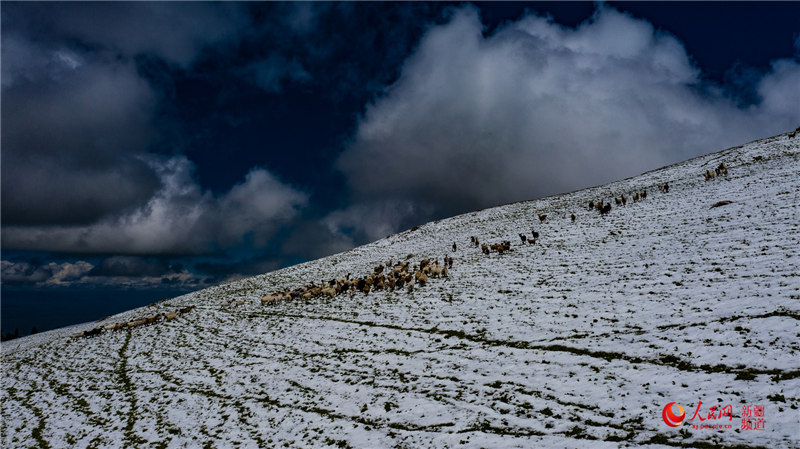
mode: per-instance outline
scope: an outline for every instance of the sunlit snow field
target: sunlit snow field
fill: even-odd
[[[85,325],[85,329],[194,305],[198,308],[173,320],[87,338],[71,337],[79,328],[56,330],[3,343],[2,447],[619,447],[800,447],[800,138],[783,135],[698,158],[601,187],[474,212],[428,224],[334,256],[186,295]],[[261,306],[261,295],[346,275],[366,275],[379,263],[404,259],[411,252],[413,262],[450,254],[455,261],[447,279],[436,279],[412,291],[363,293]],[[733,416],[704,422],[732,425],[732,429],[694,429],[689,421],[699,401],[703,418],[711,406],[733,405]],[[764,430],[741,430],[743,405],[764,405]],[[672,429],[662,420],[662,410],[669,401],[683,405],[687,414],[683,425]],[[470,245],[470,235],[490,244],[511,240],[512,252],[486,255]],[[729,176],[704,182],[702,173],[724,161]],[[589,200],[611,202],[614,209],[605,217],[587,208]],[[542,236],[535,245],[521,246],[518,234],[535,230]],[[631,193],[647,189],[647,199],[633,203]],[[613,197],[626,194],[627,206],[616,207]],[[224,300],[246,300],[243,306],[223,305]],[[656,185],[669,182],[669,193],[661,193]],[[712,208],[721,199],[733,203]]]

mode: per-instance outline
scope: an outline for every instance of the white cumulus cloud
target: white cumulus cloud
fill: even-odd
[[[655,29],[650,23],[601,5],[594,15],[576,28],[563,27],[546,17],[531,15],[506,25],[486,37],[476,8],[466,7],[456,10],[449,23],[431,28],[406,62],[398,81],[366,108],[352,142],[338,161],[338,168],[346,175],[355,197],[364,204],[387,200],[392,203],[412,202],[411,214],[427,211],[440,216],[518,200],[523,200],[608,182],[681,160],[795,128],[800,122],[800,68],[795,60],[776,61],[757,86],[762,102],[741,109],[717,87],[706,84],[679,39]],[[361,222],[367,234],[378,235],[403,222],[396,218],[388,227],[383,213],[375,223]]]

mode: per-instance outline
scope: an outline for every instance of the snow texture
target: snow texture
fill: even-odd
[[[450,447],[800,447],[800,151],[800,137],[786,134],[704,156],[607,185],[532,201],[510,204],[433,222],[344,253],[171,299],[94,322],[2,343],[2,447],[10,447]],[[402,260],[413,252],[412,262],[449,255],[455,259],[449,276],[413,290],[349,294],[262,306],[261,295],[346,275],[364,276],[381,262]],[[191,305],[198,307],[170,321],[78,338],[76,332]],[[733,405],[733,417],[704,422],[732,425],[733,429],[694,429],[690,420],[700,400],[701,417],[713,406]],[[740,430],[744,405],[764,405],[764,430]],[[672,429],[662,419],[662,410],[670,401],[683,405],[687,414],[683,425]],[[472,235],[487,243],[512,242],[511,252],[485,254],[469,244]],[[724,161],[729,174],[706,182],[702,173]],[[606,217],[588,209],[588,202],[602,199],[614,207]],[[536,245],[521,245],[518,234],[541,233]],[[632,193],[647,190],[646,200],[632,202]],[[614,197],[626,194],[626,206],[616,207]],[[670,187],[666,194],[657,187],[667,181]]]

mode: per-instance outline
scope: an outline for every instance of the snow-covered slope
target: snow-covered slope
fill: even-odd
[[[533,201],[511,204],[438,221],[341,254],[176,298],[83,326],[87,329],[193,305],[197,308],[168,321],[81,338],[70,336],[81,329],[64,329],[3,343],[2,447],[612,447],[635,445],[660,447],[800,447],[800,136],[781,135],[684,162],[608,185]],[[403,259],[410,252],[414,261],[451,254],[455,261],[449,276],[412,291],[362,293],[262,306],[259,299],[264,294],[346,275],[366,275],[380,262]],[[672,401],[686,408],[685,424],[673,429],[662,420],[662,409]],[[512,252],[486,255],[469,244],[472,235],[487,243],[511,240]],[[742,429],[743,407],[763,406],[762,429]],[[590,200],[612,202],[623,193],[630,199],[604,217],[587,207]],[[729,176],[704,182],[702,173],[725,162]],[[702,424],[731,425],[730,429],[694,429],[700,418],[689,421],[700,401]],[[731,405],[732,417],[708,418],[709,407]],[[542,235],[535,245],[521,246],[518,233]],[[630,194],[647,189],[647,199],[633,203]],[[244,306],[222,305],[231,300],[245,300]],[[656,187],[668,181],[668,194]],[[729,205],[710,207],[724,199]]]

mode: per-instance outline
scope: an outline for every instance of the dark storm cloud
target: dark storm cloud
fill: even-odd
[[[471,7],[461,8],[446,25],[433,27],[423,38],[417,50],[405,63],[399,80],[366,108],[352,143],[337,162],[348,178],[351,189],[364,207],[356,205],[331,215],[331,220],[355,223],[376,237],[401,225],[404,211],[418,218],[447,215],[511,201],[528,199],[619,179],[686,158],[795,128],[800,121],[800,66],[796,60],[778,60],[756,86],[761,103],[743,110],[712,86],[707,86],[679,40],[612,8],[600,6],[592,18],[574,29],[563,27],[544,17],[530,16],[503,26],[487,37],[477,11]],[[379,210],[374,219],[364,219],[364,208]],[[386,200],[404,207],[375,207]]]
[[[237,37],[243,28],[249,24],[249,18],[242,4],[201,2],[80,2],[5,4],[3,10],[3,28],[11,27],[14,32],[18,31],[47,44],[60,46],[62,42],[77,42],[84,49],[109,51],[125,57],[141,55],[153,55],[169,63],[185,67],[193,63],[206,46]]]
[[[233,245],[264,245],[276,229],[295,218],[308,196],[285,184],[264,168],[253,167],[244,179],[223,194],[214,194],[200,186],[193,174],[195,165],[185,156],[171,150],[156,152],[155,144],[164,145],[162,131],[176,125],[161,115],[170,94],[159,90],[140,64],[141,60],[159,60],[175,69],[162,69],[166,75],[188,70],[212,44],[218,52],[245,30],[249,20],[244,6],[210,3],[59,3],[55,4],[12,4],[3,8],[3,56],[2,211],[4,248],[72,253],[159,254],[220,252]],[[272,59],[253,67],[258,82],[278,85],[286,75],[296,80],[304,75],[290,60]],[[179,140],[169,145],[181,148]]]
[[[52,51],[40,57],[52,59],[41,73],[34,68],[25,74],[25,64],[3,54],[2,212],[3,224],[87,223],[109,214],[117,213],[145,202],[158,189],[159,181],[155,173],[140,157],[153,136],[149,123],[156,95],[129,64],[90,61],[85,57],[63,51]],[[7,61],[19,68],[17,73],[11,73],[6,84]]]
[[[160,188],[160,180],[148,152],[157,137],[155,118],[159,95],[139,73],[133,58],[142,55],[160,58],[168,63],[183,66],[190,64],[206,46],[230,38],[247,20],[240,7],[215,4],[141,3],[29,3],[3,5],[2,70],[3,110],[2,219],[4,225],[86,224],[143,206]]]

